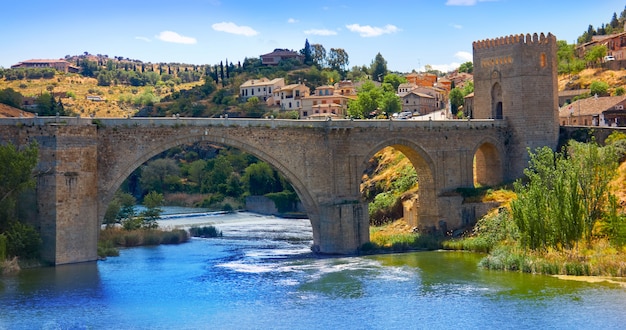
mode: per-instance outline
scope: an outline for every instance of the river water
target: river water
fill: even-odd
[[[512,329],[622,329],[626,327],[626,289],[611,283],[592,283],[564,280],[546,276],[483,270],[477,266],[481,254],[440,251],[353,257],[322,258],[311,254],[312,235],[309,220],[281,219],[245,213],[221,215],[208,213],[200,216],[175,216],[159,223],[171,227],[193,224],[213,224],[224,232],[223,238],[193,239],[186,244],[123,249],[120,256],[97,262],[24,270],[17,276],[0,278],[0,329],[339,329]]]

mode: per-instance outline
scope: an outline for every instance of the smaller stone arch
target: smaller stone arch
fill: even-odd
[[[478,144],[474,151],[473,164],[473,181],[474,187],[494,186],[502,183],[504,179],[503,159],[502,154],[498,147],[496,142],[489,140],[484,140]]]
[[[418,207],[408,215],[405,209],[405,219],[409,225],[425,230],[435,230],[439,225],[439,214],[437,192],[437,185],[435,181],[436,173],[436,167],[432,158],[421,146],[409,140],[396,138],[382,141],[372,147],[365,156],[360,167],[359,175],[363,173],[370,159],[379,151],[387,147],[391,147],[399,151],[407,157],[417,172],[418,178]],[[407,216],[411,216],[411,219],[406,219]]]

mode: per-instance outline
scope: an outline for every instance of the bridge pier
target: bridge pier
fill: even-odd
[[[320,205],[319,219],[316,221],[312,216],[312,226],[316,226],[315,222],[317,222],[319,239],[313,247],[313,251],[325,254],[355,254],[363,244],[369,242],[369,217],[367,209],[367,204],[357,200],[351,201],[344,201],[334,204]]]
[[[35,170],[37,177],[37,221],[42,239],[42,258],[44,262],[56,265],[97,260],[97,241],[100,228],[97,209],[97,149],[96,130],[94,126],[44,126],[46,133],[35,137],[39,145],[39,162]]]

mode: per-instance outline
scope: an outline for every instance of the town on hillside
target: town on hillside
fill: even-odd
[[[387,71],[387,62],[379,52],[370,66],[347,68],[348,54],[342,49],[331,49],[329,55],[321,44],[310,45],[307,40],[302,50],[276,49],[257,58],[248,58],[236,63],[226,61],[215,65],[190,65],[178,63],[148,63],[119,56],[85,54],[50,60],[40,59],[25,60],[0,71],[0,102],[20,110],[3,111],[0,116],[57,115],[104,117],[150,116],[235,117],[306,119],[383,118],[402,120],[436,120],[473,118],[473,63],[468,61],[452,72],[440,72],[427,65],[424,72],[399,73]],[[559,99],[559,125],[608,126],[626,126],[626,100],[623,69],[626,63],[626,33],[621,21],[615,27],[586,31],[575,46],[561,40],[558,45]],[[605,77],[602,72],[614,72]],[[41,79],[45,85],[37,84]]]

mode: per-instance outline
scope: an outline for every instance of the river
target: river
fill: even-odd
[[[186,244],[123,249],[120,256],[97,262],[24,270],[19,275],[0,278],[0,329],[339,329],[512,329],[623,329],[626,325],[626,289],[608,282],[592,283],[563,280],[548,276],[483,270],[477,266],[482,254],[440,251],[351,257],[319,257],[311,254],[312,235],[309,220],[282,219],[245,213],[207,215],[174,217],[161,221],[161,225],[172,227],[191,224],[212,224],[224,232],[223,238],[193,239]]]

